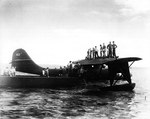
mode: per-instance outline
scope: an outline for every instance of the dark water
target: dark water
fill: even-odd
[[[98,94],[88,95],[76,94],[74,89],[70,91],[66,90],[62,90],[40,89],[0,89],[0,119],[37,119],[49,119],[53,118],[60,119],[92,119],[90,118],[97,119],[101,118],[104,119],[117,119],[115,118],[124,119],[131,119],[129,118],[138,119],[149,119],[150,113],[150,82],[149,78],[150,74],[149,69],[143,68],[137,68],[131,70],[133,77],[133,81],[136,82],[136,89],[132,92],[122,92],[124,91],[118,92],[102,92]]]

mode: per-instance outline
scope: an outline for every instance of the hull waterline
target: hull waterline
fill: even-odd
[[[73,77],[47,77],[29,76],[18,76],[14,77],[4,76],[0,76],[0,88],[44,88],[57,89],[61,89],[63,88],[68,89],[76,87],[80,87],[80,88],[84,85],[85,85],[82,79]],[[112,86],[94,86],[95,85],[88,87],[85,86],[83,87],[87,89],[87,92],[107,91],[130,91],[134,89],[135,85],[135,83],[130,83],[132,84],[123,84]]]
[[[80,82],[79,78],[73,78],[75,77],[70,78],[66,77],[46,77],[30,76],[31,77],[27,76],[18,76],[14,77],[4,76],[0,76],[0,85],[1,89],[3,87],[20,88],[68,88],[72,87],[77,86]]]

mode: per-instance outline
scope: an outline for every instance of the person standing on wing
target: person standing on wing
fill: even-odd
[[[103,48],[101,44],[100,45],[100,57],[102,57],[103,53]]]
[[[95,59],[95,48],[93,46],[93,59]]]
[[[103,58],[106,57],[106,47],[104,43],[103,44]]]
[[[109,44],[107,46],[108,52],[108,56],[109,58],[112,57],[112,45],[110,41]]]
[[[95,59],[99,57],[98,54],[98,50],[96,45],[95,47]]]
[[[113,56],[115,59],[116,57],[116,50],[117,46],[113,40],[112,48]]]

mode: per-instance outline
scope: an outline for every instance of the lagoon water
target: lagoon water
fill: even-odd
[[[130,92],[126,92],[122,91],[118,92],[102,92],[98,94],[89,95],[75,94],[75,90],[61,90],[41,89],[22,89],[0,88],[0,119],[49,119],[53,118],[60,119],[100,119],[98,118],[107,119],[149,119],[150,117],[150,69],[146,68],[132,68],[131,70],[133,82],[137,83],[134,91]]]

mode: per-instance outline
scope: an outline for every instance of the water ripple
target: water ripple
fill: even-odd
[[[146,118],[150,117],[144,115],[150,115],[149,113],[150,107],[150,94],[147,87],[146,86],[146,90],[141,90],[145,88],[143,87],[141,88],[137,86],[134,92],[126,92],[122,91],[118,92],[100,92],[97,94],[88,95],[84,95],[81,93],[75,93],[80,91],[76,90],[61,90],[39,89],[10,89],[12,88],[4,89],[0,89],[0,118],[9,119],[49,119],[53,118],[62,119],[70,118],[77,119],[82,119],[80,118],[87,119],[95,118],[112,119],[120,118],[127,119],[131,118],[136,119]]]

